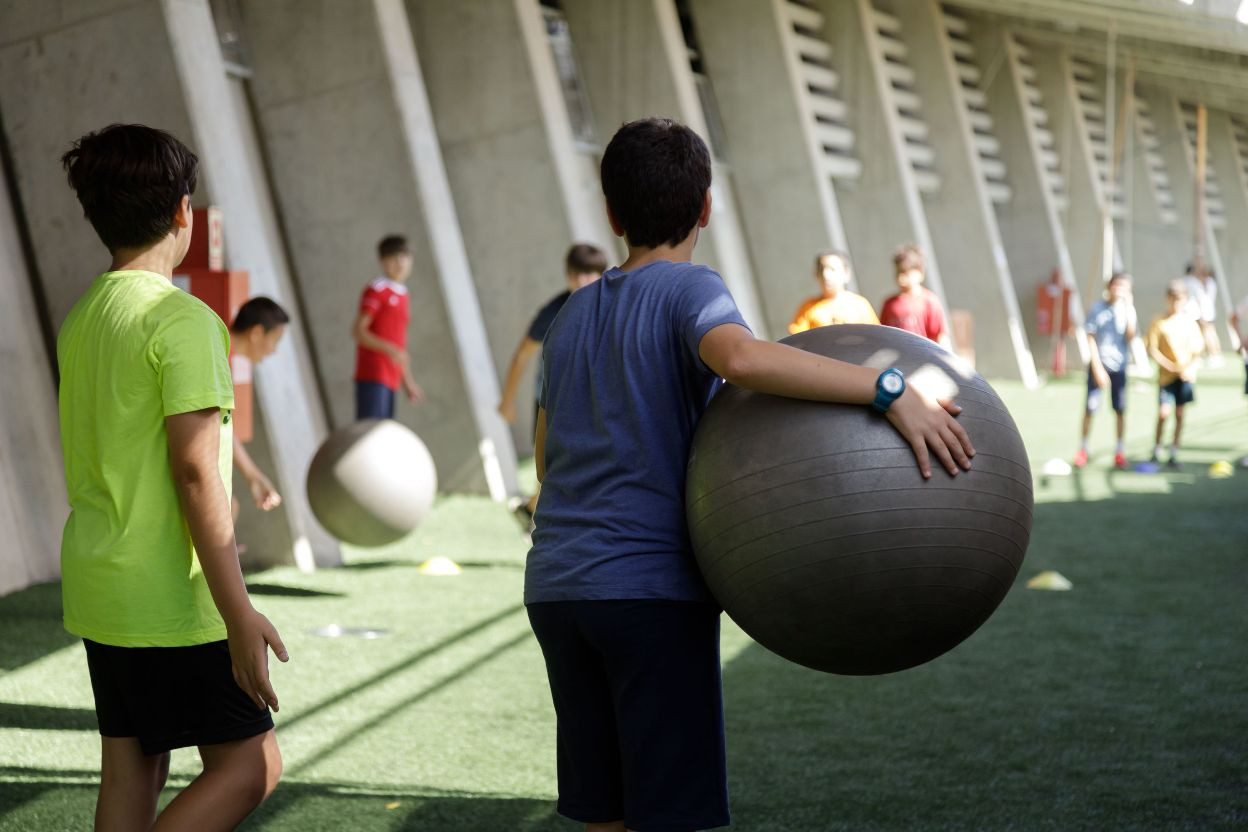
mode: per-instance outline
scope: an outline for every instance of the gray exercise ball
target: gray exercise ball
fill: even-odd
[[[789,660],[826,672],[855,675],[890,673],[922,664],[948,651],[972,634],[1000,604],[1018,574],[1029,540],[1033,505],[1032,479],[1024,445],[1009,412],[992,388],[963,362],[930,341],[893,327],[841,324],[812,330],[783,339],[794,347],[860,365],[901,369],[911,386],[956,400],[964,409],[959,417],[976,450],[971,471],[952,477],[934,462],[931,480],[923,481],[912,452],[886,419],[867,407],[816,403],[761,394],[726,385],[713,400],[695,432],[687,477],[687,514],[698,565],[712,593],[732,619],[760,644]]]
[[[380,546],[397,540],[414,530],[429,512],[437,490],[436,472],[432,458],[424,443],[409,429],[394,420],[361,420],[332,433],[314,456],[308,471],[306,487],[310,505],[319,522],[333,535],[344,542],[365,547]]]

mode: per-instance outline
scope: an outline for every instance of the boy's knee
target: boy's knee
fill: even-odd
[[[261,804],[276,788],[282,774],[282,759],[274,736],[270,733],[244,742],[243,746],[224,756],[205,761],[205,768],[216,768],[223,777],[229,778],[231,792],[253,808]]]

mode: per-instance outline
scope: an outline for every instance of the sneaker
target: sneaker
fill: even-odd
[[[1169,460],[1166,463],[1166,468],[1173,471],[1178,471],[1182,469],[1182,466],[1176,456],[1171,456]]]
[[[1124,453],[1116,452],[1114,458],[1114,467],[1119,470],[1128,470],[1128,463]]]
[[[1088,455],[1085,449],[1080,448],[1074,456],[1073,465],[1077,468],[1082,468],[1086,466],[1088,462]]]

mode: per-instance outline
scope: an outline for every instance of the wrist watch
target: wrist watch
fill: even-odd
[[[876,395],[871,407],[878,413],[886,413],[894,402],[904,393],[906,386],[903,374],[897,368],[889,368],[882,373],[877,380],[876,387]]]

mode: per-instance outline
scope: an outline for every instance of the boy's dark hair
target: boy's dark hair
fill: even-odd
[[[849,256],[847,252],[837,249],[828,249],[818,253],[815,258],[815,269],[821,271],[825,260],[832,258],[840,260],[847,270],[852,268],[852,264]]]
[[[401,235],[387,235],[380,240],[377,246],[378,259],[383,259],[400,254],[410,253],[410,251],[406,237]]]
[[[915,244],[909,243],[898,247],[893,254],[893,259],[895,274],[899,275],[914,269],[922,271],[925,269],[925,260],[921,248]]]
[[[601,165],[602,188],[607,202],[631,246],[653,248],[662,245],[676,245],[686,238],[698,222],[712,174],[710,153],[702,139],[689,128],[671,119],[650,118],[626,123],[617,131],[604,152]]]
[[[607,269],[607,260],[605,254],[594,245],[582,243],[578,243],[570,246],[565,259],[565,269],[570,274],[586,274],[595,273],[600,274]]]
[[[176,138],[165,131],[137,124],[115,124],[80,137],[60,159],[86,216],[101,240],[110,251],[151,246],[173,229],[173,216],[183,197],[195,193],[198,174],[198,157]]]
[[[266,334],[278,326],[290,323],[290,318],[287,312],[275,301],[265,296],[258,296],[248,300],[240,307],[230,328],[232,332],[241,333],[248,331],[257,325],[262,326]]]

